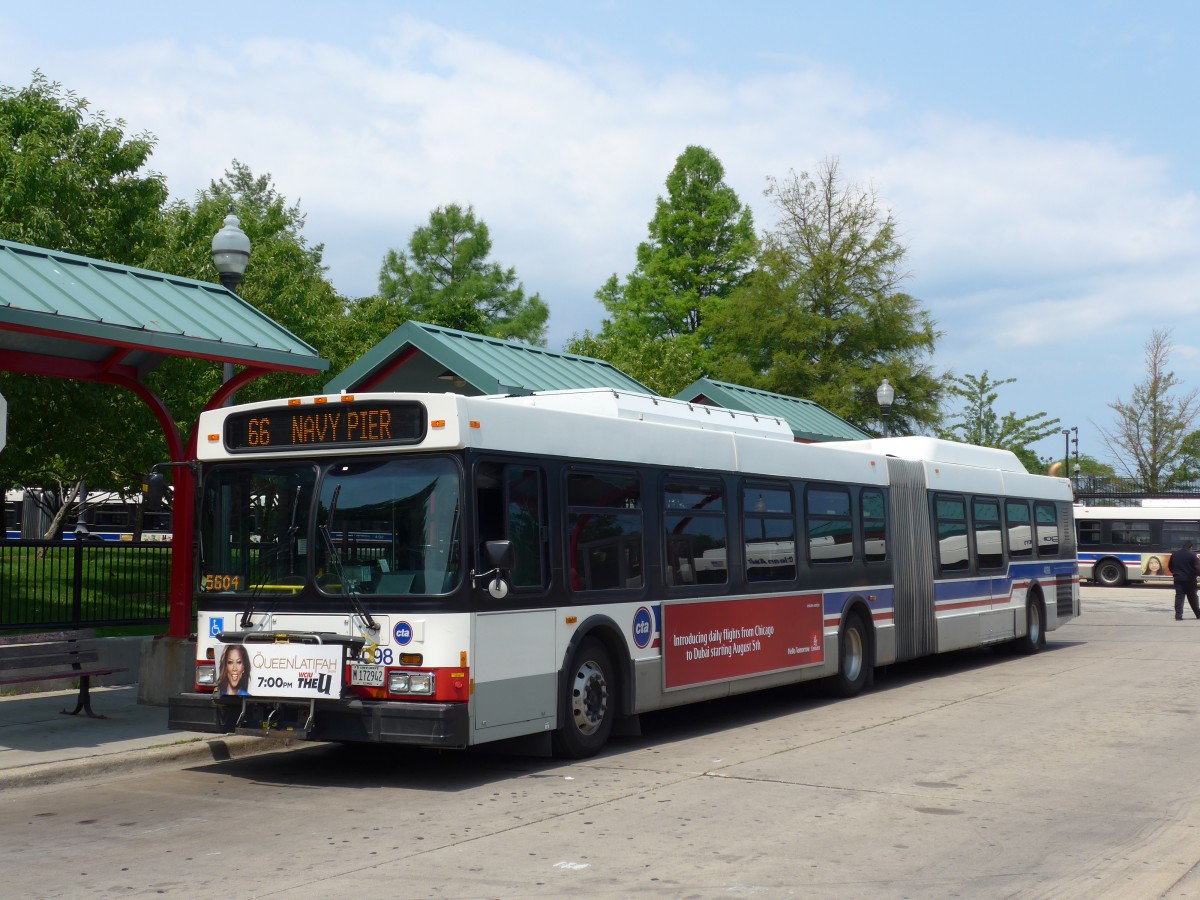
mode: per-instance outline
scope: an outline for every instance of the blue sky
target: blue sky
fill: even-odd
[[[334,286],[351,298],[372,293],[385,251],[403,246],[436,205],[470,203],[492,230],[495,257],[551,305],[550,347],[600,323],[603,311],[592,295],[610,273],[627,274],[674,159],[690,143],[712,149],[761,230],[774,224],[761,192],[768,177],[810,170],[836,156],[848,181],[871,185],[895,217],[908,252],[909,290],[930,311],[943,333],[935,360],[938,369],[1019,379],[999,396],[998,411],[1047,412],[1080,429],[1082,451],[1106,459],[1096,426],[1112,425],[1109,401],[1126,397],[1144,372],[1142,348],[1154,327],[1173,327],[1173,368],[1189,387],[1200,385],[1200,222],[1195,60],[1200,44],[1200,5],[1181,2],[935,3],[812,2],[381,3],[256,2],[229,8],[66,0],[48,14],[29,5],[0,5],[0,84],[24,86],[35,68],[159,142],[152,161],[175,196],[189,199],[238,158],[257,174],[270,173],[278,190],[306,212],[308,240],[324,244]],[[1037,448],[1045,455],[1062,452],[1059,437]]]

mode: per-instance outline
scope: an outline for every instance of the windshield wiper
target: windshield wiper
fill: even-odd
[[[240,617],[240,627],[244,629],[251,627],[256,600],[261,596],[265,583],[266,577],[270,572],[270,560],[273,552],[277,559],[283,555],[281,549],[277,546],[273,551],[269,550],[259,555],[258,573],[253,590],[250,595],[247,607]],[[290,525],[286,532],[288,545],[288,574],[295,575],[295,553],[298,511],[302,485],[297,483],[293,501]],[[274,603],[278,604],[278,597]]]
[[[333,520],[341,488],[339,483],[335,488],[331,499],[329,513],[325,522],[318,527],[325,540],[330,556],[331,566],[340,583],[343,595],[347,598],[353,610],[363,621],[367,629],[371,631],[379,631],[379,626],[362,604],[357,594],[349,589],[341,559],[340,553],[335,544],[331,533],[330,526]]]
[[[295,575],[295,559],[296,537],[298,530],[297,520],[300,497],[302,489],[302,485],[297,483],[295,496],[293,500],[293,505],[290,525],[288,531],[288,539],[289,543],[288,554],[288,559],[289,575]]]

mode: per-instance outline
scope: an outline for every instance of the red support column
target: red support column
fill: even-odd
[[[173,471],[172,536],[172,554],[170,588],[170,616],[167,636],[177,638],[186,638],[191,634],[194,556],[193,551],[195,478],[190,466],[177,466]],[[190,456],[194,458],[194,435],[189,448]]]

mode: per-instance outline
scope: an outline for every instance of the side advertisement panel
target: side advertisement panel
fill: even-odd
[[[662,631],[664,686],[667,690],[824,663],[823,602],[819,593],[768,598],[664,603],[662,609]]]

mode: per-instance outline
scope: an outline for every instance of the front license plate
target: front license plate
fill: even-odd
[[[353,664],[351,668],[351,686],[383,687],[385,670],[383,666]]]

